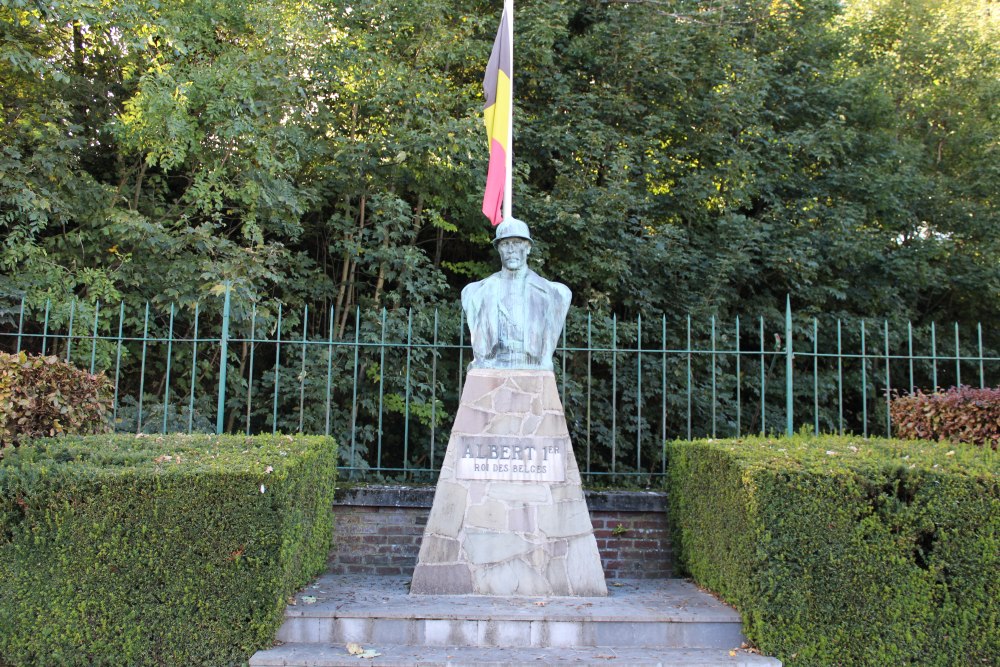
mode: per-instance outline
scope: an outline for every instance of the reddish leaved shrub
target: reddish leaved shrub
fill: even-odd
[[[15,445],[28,438],[66,434],[84,435],[108,432],[111,428],[109,417],[112,405],[112,384],[103,374],[93,375],[53,356],[30,356],[22,352],[18,354],[0,353],[0,457],[4,446]]]
[[[961,442],[990,447],[996,450],[1000,441],[1000,388],[988,388],[980,389],[962,386],[931,394],[925,394],[919,390],[914,394],[895,397],[890,404],[890,413],[897,436],[903,438]]]

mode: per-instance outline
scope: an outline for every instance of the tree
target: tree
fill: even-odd
[[[96,302],[127,302],[125,328],[168,330],[172,303],[176,331],[194,332],[196,303],[203,323],[219,319],[223,281],[231,282],[233,330],[272,337],[293,330],[318,338],[378,340],[383,310],[389,326],[429,341],[435,316],[441,331],[459,332],[458,290],[496,269],[489,228],[479,209],[487,153],[481,119],[481,77],[497,25],[499,4],[482,0],[262,0],[127,0],[66,0],[47,4],[8,1],[0,6],[0,215],[2,268],[0,319],[10,323],[22,296],[36,314],[50,301],[49,326],[64,329],[71,317],[93,318]],[[734,338],[735,316],[780,327],[786,295],[802,318],[817,318],[818,337],[831,343],[837,321],[855,332],[866,317],[889,321],[896,346],[906,325],[953,320],[1000,327],[998,107],[1000,63],[997,17],[987,0],[840,2],[737,0],[518,0],[516,23],[514,212],[533,226],[533,266],[572,287],[576,309],[591,312],[596,337],[639,337],[637,318],[669,324],[667,337],[683,337],[682,324],[691,313],[697,337],[712,317]],[[261,374],[276,358],[249,360],[259,345],[248,341],[230,349],[240,390],[289,381]],[[759,331],[742,329],[743,348],[758,347]],[[811,321],[802,320],[796,335],[811,343]],[[384,368],[372,357],[363,369],[376,379]],[[705,373],[696,373],[695,392],[709,392]],[[576,319],[570,334],[584,336],[584,319]],[[393,376],[399,397],[407,379]]]

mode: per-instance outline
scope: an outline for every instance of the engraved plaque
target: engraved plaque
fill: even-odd
[[[457,479],[481,480],[564,482],[566,477],[565,457],[571,449],[569,437],[561,437],[473,435],[455,435],[459,456],[456,474]]]

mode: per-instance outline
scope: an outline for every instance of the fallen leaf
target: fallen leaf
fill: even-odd
[[[372,659],[381,655],[382,654],[372,649],[365,649],[360,644],[354,643],[350,643],[346,645],[346,649],[350,655],[353,655],[359,658],[368,659]]]
[[[270,465],[265,468],[265,473],[269,474],[273,472],[273,466],[270,466]]]
[[[172,460],[172,456],[168,455],[162,455],[155,458],[154,457],[154,462],[158,464],[168,461]]]
[[[737,654],[736,650],[731,650],[730,649],[729,654],[731,657],[735,657]]]
[[[544,606],[546,606],[547,602],[545,601],[536,601],[534,604],[541,607]]]
[[[314,596],[303,596],[302,599],[303,603],[308,605],[309,604],[314,604],[317,602],[317,598]]]
[[[946,456],[954,456],[955,454],[955,450],[951,450],[946,453]]]

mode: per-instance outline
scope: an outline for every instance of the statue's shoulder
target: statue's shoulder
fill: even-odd
[[[572,298],[572,293],[569,287],[561,283],[554,282],[550,284],[559,296],[560,300],[566,303],[570,302]]]
[[[564,284],[548,280],[542,277],[532,270],[529,274],[529,280],[533,286],[537,287],[557,296],[559,300],[567,303],[571,300],[572,294],[570,289]]]
[[[463,303],[470,299],[474,299],[478,295],[483,292],[491,282],[495,281],[499,273],[495,273],[482,280],[471,283],[467,285],[462,289],[461,296]]]

